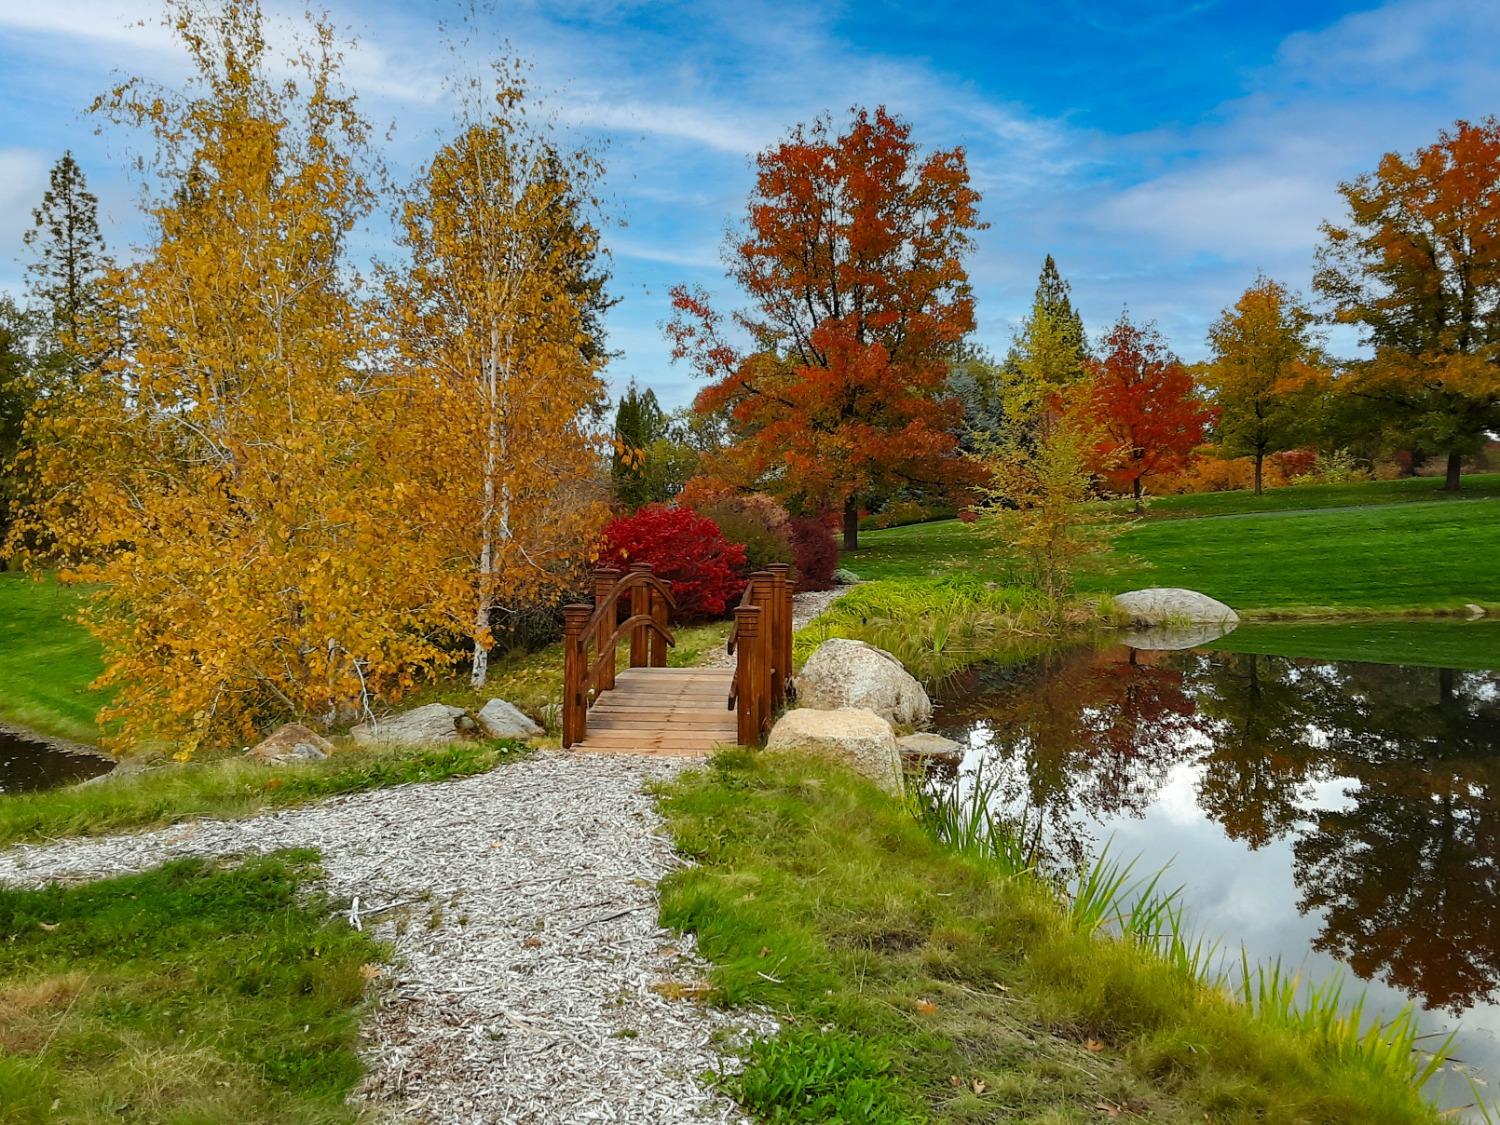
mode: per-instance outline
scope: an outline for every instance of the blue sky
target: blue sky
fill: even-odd
[[[676,405],[692,395],[692,376],[670,365],[660,329],[672,283],[701,283],[730,303],[718,256],[726,229],[742,214],[755,152],[816,113],[883,102],[909,120],[925,146],[965,146],[990,226],[970,264],[979,304],[978,341],[1001,352],[1027,306],[1043,254],[1054,253],[1092,333],[1106,327],[1126,303],[1137,317],[1154,319],[1184,357],[1200,357],[1207,324],[1262,270],[1305,290],[1320,219],[1337,214],[1336,183],[1373,167],[1383,152],[1423,145],[1452,120],[1500,113],[1500,4],[1495,0],[1400,0],[1377,6],[1339,2],[1269,3],[1118,0],[1113,3],[769,3],[643,4],[578,2],[497,4],[486,29],[533,63],[533,86],[561,128],[603,148],[616,306],[609,318],[613,381],[633,376]],[[183,65],[149,0],[0,0],[0,289],[20,290],[22,234],[55,156],[72,146],[102,202],[107,238],[121,252],[141,237],[124,144],[97,136],[79,111],[122,70],[173,82]],[[330,0],[334,20],[356,40],[347,74],[372,122],[397,125],[385,153],[397,177],[407,179],[432,148],[446,118],[439,26],[466,3]],[[389,255],[378,228],[363,243],[369,254]]]

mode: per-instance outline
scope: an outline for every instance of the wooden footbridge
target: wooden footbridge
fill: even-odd
[[[791,692],[792,620],[790,566],[778,563],[752,575],[736,612],[727,645],[733,664],[727,667],[667,668],[667,650],[676,644],[670,621],[677,606],[669,585],[654,574],[649,564],[636,564],[626,573],[609,568],[594,571],[594,603],[565,606],[563,746],[582,751],[697,757],[722,744],[758,745],[764,740],[774,713]],[[629,637],[629,668],[617,669],[619,650]]]

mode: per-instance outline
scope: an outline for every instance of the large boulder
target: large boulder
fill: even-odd
[[[508,701],[493,697],[477,714],[479,726],[488,737],[522,739],[540,736],[544,733],[543,728]]]
[[[1202,593],[1182,588],[1147,588],[1116,595],[1114,599],[1116,607],[1129,616],[1133,624],[1140,626],[1178,626],[1192,624],[1236,625],[1239,621],[1238,615],[1227,605]]]
[[[247,758],[265,765],[281,765],[326,759],[333,748],[331,743],[306,726],[294,722],[282,726],[246,753]]]
[[[353,727],[350,732],[355,741],[363,745],[383,744],[416,746],[449,744],[462,737],[463,725],[473,726],[463,708],[439,703],[433,703]]]
[[[917,726],[925,725],[931,718],[932,704],[921,684],[890,653],[860,641],[837,638],[824,641],[813,653],[796,679],[797,701],[803,707],[824,710],[847,708],[865,708],[894,724]]]
[[[845,708],[826,710],[799,708],[786,712],[772,728],[766,744],[766,750],[800,750],[835,761],[866,777],[888,792],[898,795],[902,792],[901,763],[894,732],[889,722],[869,709]]]

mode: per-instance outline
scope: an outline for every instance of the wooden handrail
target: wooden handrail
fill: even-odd
[[[594,571],[594,604],[576,603],[564,606],[564,636],[563,747],[570,747],[587,735],[587,712],[592,700],[615,686],[615,664],[618,644],[625,635],[630,635],[631,667],[665,667],[667,649],[676,645],[668,623],[670,614],[677,606],[669,584],[653,574],[651,564],[634,564],[623,578],[616,569],[601,568]],[[624,622],[619,622],[619,603],[628,593],[630,613]],[[597,655],[591,663],[589,657],[591,646]]]

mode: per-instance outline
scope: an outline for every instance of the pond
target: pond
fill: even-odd
[[[953,678],[939,694],[938,729],[967,747],[958,778],[981,771],[1011,815],[1021,814],[1047,859],[1064,869],[1107,845],[1115,858],[1138,857],[1137,874],[1171,865],[1165,884],[1179,886],[1193,926],[1236,957],[1242,942],[1252,961],[1280,960],[1317,980],[1342,970],[1378,1013],[1393,1014],[1410,1001],[1419,1006],[1426,1032],[1461,1028],[1453,1053],[1500,1099],[1500,672],[1285,657],[1204,649],[1153,653],[1120,646],[1055,654],[1018,666],[976,666]],[[1466,1079],[1449,1074],[1440,1093],[1449,1106],[1472,1100]]]
[[[101,757],[59,750],[44,743],[0,730],[0,795],[45,789],[77,782],[102,774],[113,768],[113,762]]]

